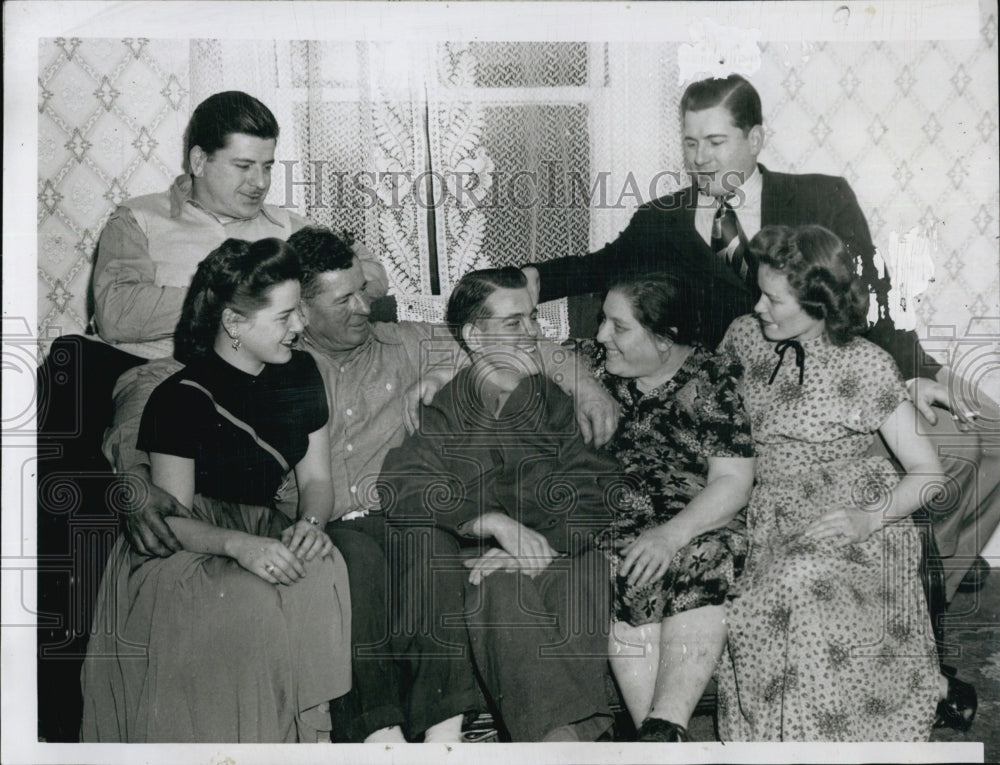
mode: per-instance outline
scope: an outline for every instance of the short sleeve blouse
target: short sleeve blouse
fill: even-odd
[[[282,455],[288,466],[294,467],[307,452],[309,434],[324,426],[330,416],[323,381],[311,355],[296,350],[287,364],[269,365],[256,377],[236,369],[214,353],[189,365],[156,387],[144,410],[138,438],[138,449],[193,459],[195,463],[195,492],[217,499],[259,505],[270,505],[286,471],[268,449],[262,448],[242,424],[248,425],[260,439]]]

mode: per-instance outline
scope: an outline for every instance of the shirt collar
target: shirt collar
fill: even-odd
[[[733,203],[733,208],[737,211],[741,208],[749,208],[760,209],[762,194],[762,176],[759,166],[755,165],[753,172],[738,189],[740,193],[736,197],[742,197],[738,205]],[[698,207],[706,207],[714,209],[719,206],[718,198],[705,195],[698,191]]]
[[[392,325],[382,322],[371,322],[371,330],[363,343],[353,348],[339,351],[332,351],[322,347],[312,341],[307,333],[303,333],[298,340],[298,347],[310,350],[314,353],[329,359],[342,363],[365,352],[374,345],[394,346],[403,344],[402,338],[394,337],[388,328]]]
[[[191,176],[187,174],[181,174],[175,178],[170,190],[170,218],[176,218],[180,217],[183,205],[187,203],[213,217],[221,224],[244,220],[253,220],[257,215],[244,219],[221,216],[203,207],[193,197],[193,182]],[[258,214],[263,215],[270,223],[283,228],[284,224],[269,212],[266,205],[262,205]]]

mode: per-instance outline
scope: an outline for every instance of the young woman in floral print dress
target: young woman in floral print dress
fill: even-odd
[[[762,295],[752,314],[733,322],[719,350],[732,355],[744,368],[743,392],[756,447],[756,484],[746,513],[750,548],[736,598],[730,603],[728,649],[719,668],[720,730],[723,740],[858,741],[927,740],[943,690],[919,570],[921,541],[909,515],[939,491],[943,474],[932,445],[915,430],[915,411],[892,358],[857,334],[866,326],[868,297],[839,238],[820,226],[764,228],[750,244]],[[901,477],[886,458],[866,456],[867,448],[880,433],[906,472]]]

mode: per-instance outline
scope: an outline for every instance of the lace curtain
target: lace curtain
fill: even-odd
[[[191,103],[223,89],[244,89],[270,105],[283,127],[270,202],[294,206],[319,223],[351,231],[381,257],[398,294],[447,294],[462,274],[474,268],[526,262],[585,252],[616,237],[638,204],[677,188],[681,159],[675,131],[678,97],[676,46],[557,42],[400,43],[200,40],[191,42]]]

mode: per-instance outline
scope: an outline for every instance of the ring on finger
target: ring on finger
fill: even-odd
[[[265,566],[265,571],[270,574],[273,574],[275,571],[275,566],[272,564],[267,564],[269,565]]]

